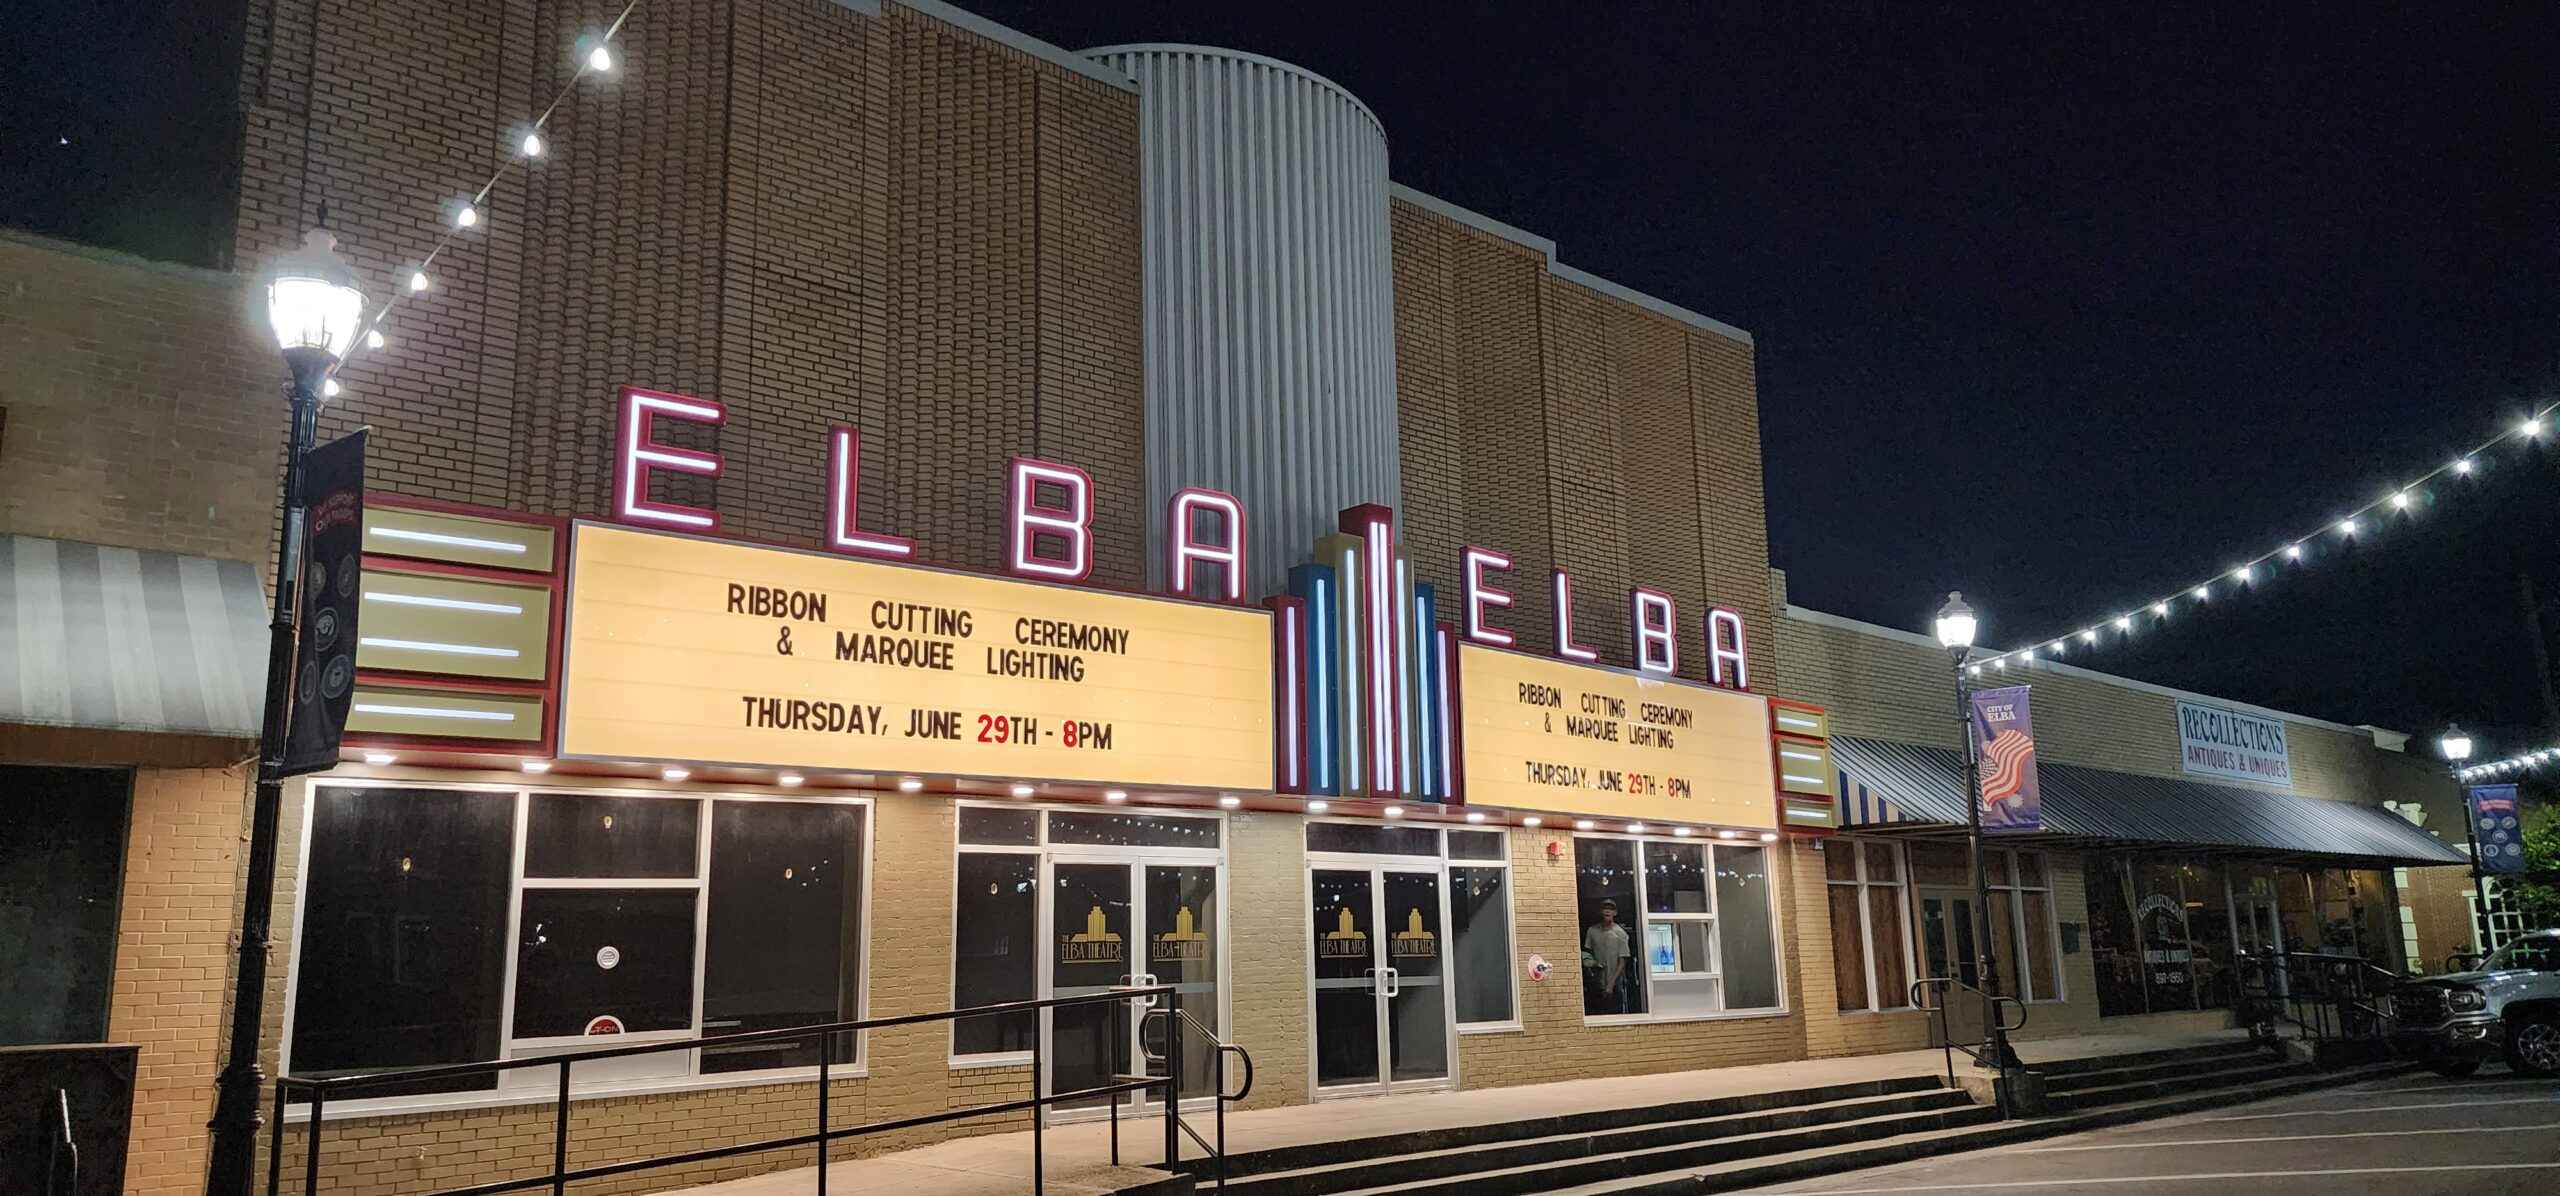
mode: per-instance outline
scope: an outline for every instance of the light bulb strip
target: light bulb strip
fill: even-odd
[[[2541,435],[2560,405],[2558,401],[2535,409],[2527,418],[2373,500],[2303,534],[2282,540],[2276,547],[2202,579],[2166,590],[2160,598],[2125,607],[2123,612],[2102,616],[2081,626],[2002,653],[1977,658],[1968,664],[1968,672],[1977,675],[1985,668],[2007,669],[2012,663],[2027,664],[2041,658],[2064,655],[2064,647],[2077,637],[2089,652],[2099,647],[2098,634],[2112,626],[2121,640],[2136,634],[2128,621],[2147,612],[2155,623],[2166,622],[2180,600],[2194,606],[2210,600],[2214,582],[2258,583],[2259,567],[2270,562],[2303,561],[2299,548],[2332,531],[2350,539],[2378,525],[2366,521],[2377,510],[2406,509],[2408,497],[2446,474],[2470,476],[2476,457],[2511,440],[2533,441]]]
[[[2476,765],[2463,766],[2456,769],[2456,776],[2465,782],[2490,778],[2540,766],[2560,759],[2560,745],[2554,745],[2499,760]]]
[[[594,47],[610,47],[642,0],[629,0],[597,41],[576,55],[574,73],[524,131],[539,134],[560,106],[589,75],[599,73],[590,62],[589,53]],[[330,368],[327,376],[333,378],[359,353],[370,347],[373,337],[405,296],[415,292],[405,284],[394,288],[385,302],[376,310],[345,353]],[[521,147],[507,154],[490,177],[474,192],[468,207],[482,211],[487,198],[510,170],[532,158],[521,151]],[[449,220],[425,257],[408,270],[422,276],[462,231],[462,226]]]

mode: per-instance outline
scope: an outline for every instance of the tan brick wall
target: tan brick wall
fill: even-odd
[[[10,232],[0,232],[0,362],[0,409],[5,409],[5,432],[0,434],[0,531],[263,563],[276,516],[275,474],[284,436],[283,365],[255,320],[247,289],[230,275],[156,263]]]
[[[1512,592],[1515,605],[1499,619],[1528,651],[1554,648],[1549,572],[1560,565],[1575,577],[1575,635],[1609,664],[1630,665],[1628,589],[1641,584],[1671,594],[1677,604],[1681,676],[1708,676],[1704,624],[1710,606],[1734,607],[1747,621],[1755,688],[1766,690],[1773,644],[1754,356],[1751,344],[1672,319],[1553,273],[1542,252],[1398,198],[1390,203],[1406,546],[1421,579],[1458,594],[1457,555],[1469,543],[1507,552],[1516,569],[1498,583]]]
[[[132,1134],[127,1163],[127,1191],[139,1193],[201,1191],[206,1160],[204,1124],[212,1112],[213,1081],[221,1055],[232,970],[248,777],[238,770],[141,769],[135,773],[108,1035],[111,1041],[139,1044]]]

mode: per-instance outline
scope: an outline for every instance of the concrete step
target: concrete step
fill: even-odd
[[[2046,1073],[2045,1090],[2048,1095],[2194,1075],[2209,1070],[2217,1070],[2275,1061],[2279,1056],[2261,1048],[2227,1055],[2111,1068],[2081,1070],[2060,1074]]]
[[[1333,1162],[1236,1178],[1231,1169],[1228,1190],[1243,1196],[1308,1196],[1464,1177],[1471,1183],[1487,1174],[1723,1139],[1734,1139],[1905,1115],[1973,1107],[1962,1091],[1938,1088],[1699,1118],[1653,1122],[1621,1128],[1574,1132]]]
[[[2262,1055],[2242,1066],[2193,1071],[2186,1074],[2074,1090],[2056,1095],[2048,1090],[2046,1104],[2050,1113],[2069,1113],[2110,1105],[2206,1090],[2245,1086],[2315,1072],[2313,1065],[2283,1061]]]
[[[1894,1113],[1810,1127],[1774,1130],[1424,1179],[1347,1189],[1346,1196],[1504,1196],[1550,1192],[1561,1186],[1615,1182],[1682,1169],[1697,1170],[1775,1154],[1850,1148],[1854,1144],[1905,1135],[1981,1125],[1997,1121],[1996,1109],[1962,1103],[1930,1110]]]
[[[2295,1075],[2263,1082],[2184,1093],[2061,1116],[1918,1130],[1841,1146],[1823,1146],[1713,1164],[1552,1189],[1544,1196],[1693,1196],[1792,1182],[1924,1158],[1994,1147],[2282,1096],[2411,1071],[2412,1065],[2398,1062],[2334,1071]]]
[[[2074,1075],[2086,1072],[2264,1054],[2263,1050],[2244,1038],[2236,1038],[2228,1042],[2159,1050],[2095,1056],[2028,1064],[2029,1068],[2047,1077],[2049,1087],[2053,1077]]]
[[[1565,1135],[1591,1134],[1670,1122],[1686,1122],[1877,1097],[1942,1092],[1937,1076],[1920,1075],[1780,1091],[1744,1094],[1662,1104],[1594,1110],[1339,1139],[1240,1153],[1229,1160],[1230,1189],[1239,1177],[1313,1169],[1368,1160]],[[1205,1174],[1207,1164],[1187,1160],[1183,1169]]]

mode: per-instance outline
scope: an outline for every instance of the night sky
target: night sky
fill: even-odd
[[[2372,17],[2359,6],[2294,16],[2182,6],[1983,20],[1946,5],[1573,4],[1039,3],[961,0],[963,7],[1070,48],[1131,41],[1192,41],[1259,52],[1315,69],[1359,95],[1385,123],[1397,180],[1558,241],[1564,261],[1751,330],[1757,339],[1772,549],[1799,605],[1919,631],[1947,589],[1966,590],[1999,647],[2046,640],[2154,599],[2329,522],[2560,397],[2560,9],[2544,4]],[[2554,734],[2520,592],[2529,580],[2560,626],[2560,448],[2504,448],[2343,552],[2334,533],[2313,541],[2309,565],[2077,660],[2130,676],[2325,717],[2428,733],[2452,717],[2481,733],[2484,754],[2540,745]],[[193,181],[220,178],[230,110],[219,62],[236,51],[203,25],[230,3],[26,1],[11,8],[0,220],[73,199],[60,231],[172,257],[228,212]],[[139,162],[151,188],[138,203],[90,184]]]
[[[1975,21],[1940,5],[1840,6],[1813,20],[1725,4],[1460,6],[981,2],[965,7],[1067,47],[1185,40],[1263,53],[1316,70],[1360,96],[1384,122],[1396,180],[1558,241],[1561,260],[1753,331],[1757,342],[1772,551],[1799,605],[1920,632],[1951,587],[1983,609],[1986,641],[2008,648],[2072,632],[2316,529],[2560,398],[2559,11],[2543,4],[2460,28],[2441,21],[2278,20],[2195,9]],[[2282,709],[2427,733],[2453,717],[2481,734],[2483,752],[2537,745],[2547,726],[2519,579],[2560,600],[2560,549],[2552,545],[2560,456],[2507,449],[2342,554],[2331,535],[2310,546],[2310,566],[2191,614],[2078,663]]]

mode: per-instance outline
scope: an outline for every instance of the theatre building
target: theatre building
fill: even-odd
[[[287,788],[264,1064],[269,1075],[344,1076],[1168,984],[1203,1032],[1251,1053],[1254,1106],[1770,1062],[1925,1045],[1911,981],[1974,972],[1951,669],[1923,639],[1789,607],[1767,551],[1752,335],[1564,264],[1553,241],[1391,182],[1390,130],[1343,88],[1290,64],[1203,46],[1053,47],[938,3],[665,0],[630,18],[616,76],[581,85],[552,120],[548,154],[497,188],[322,412],[322,439],[370,429],[360,562],[319,561],[355,628],[345,761]],[[2234,952],[2272,945],[2407,958],[2391,869],[2461,858],[2380,803],[2444,798],[2386,735],[2041,664],[2018,679],[2035,687],[2048,823],[1993,856],[1994,953],[2040,1033],[2227,1018]],[[509,151],[502,125],[568,77],[577,15],[376,3],[268,13],[246,33],[235,271],[188,274],[187,287],[240,295],[322,215],[373,291],[405,279],[446,228],[441,206]],[[915,1117],[1141,1070],[1136,1010],[1088,1007],[631,1056],[575,1069],[572,1166],[767,1137],[808,1117],[823,1073],[837,1124]],[[347,1192],[424,1191],[548,1169],[557,1071],[527,1068],[414,1081],[325,1108],[325,1182]],[[119,1024],[147,1024],[160,1002],[222,1002],[232,888],[190,895],[222,917],[174,918],[141,843],[185,823],[226,871],[247,787],[236,767],[145,826],[144,783],[123,772],[137,825],[97,899],[122,909],[122,947],[93,953]],[[131,1190],[197,1188],[218,1017],[144,1046]],[[223,370],[185,377],[202,346],[146,338],[138,351],[250,445],[283,423],[249,329],[213,325]],[[19,602],[95,574],[39,560],[94,525],[69,516],[13,526]],[[21,239],[31,269],[99,272],[108,293],[164,286],[152,269]],[[2275,728],[2236,780],[2184,752],[2218,718]],[[27,688],[13,720],[112,730],[117,710]],[[636,1191],[805,1163],[792,1151],[619,1180]],[[195,464],[228,492],[266,493],[273,458],[249,451]],[[1021,1125],[1018,1116],[864,1138],[865,1151]],[[63,757],[59,740],[11,740],[13,785]],[[131,651],[106,660],[118,695],[172,667]],[[13,489],[59,440],[0,441]],[[138,948],[190,951],[188,968],[147,970]],[[311,1109],[294,1104],[281,1141],[299,1159]],[[266,567],[236,535],[206,558]],[[1199,1053],[1193,1092],[1235,1075]]]

